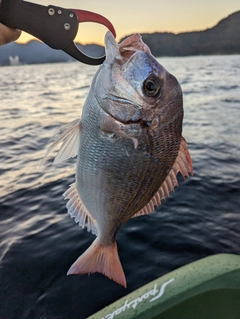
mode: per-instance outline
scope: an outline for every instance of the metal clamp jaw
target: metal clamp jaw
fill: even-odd
[[[98,65],[104,62],[105,56],[94,58],[85,54],[75,45],[74,40],[78,31],[78,24],[82,22],[96,22],[104,25],[116,36],[115,30],[111,23],[103,16],[88,11],[71,9],[67,9],[60,7],[51,5],[47,6],[40,5],[20,0],[2,0],[0,3],[0,22],[8,26],[22,30],[32,35],[41,40],[53,49],[61,49],[74,58],[81,62],[92,65]]]

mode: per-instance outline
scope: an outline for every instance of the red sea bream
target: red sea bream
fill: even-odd
[[[186,142],[182,135],[183,104],[181,87],[175,77],[169,73],[152,55],[148,46],[144,44],[139,34],[132,35],[119,44],[115,40],[112,34],[108,32],[105,37],[106,59],[97,72],[92,82],[90,90],[83,108],[82,117],[65,126],[55,138],[50,146],[48,155],[57,145],[63,143],[55,159],[55,163],[77,155],[76,177],[75,182],[63,195],[68,200],[67,207],[69,213],[81,226],[86,228],[97,236],[94,242],[75,262],[69,270],[67,274],[78,274],[100,272],[122,285],[126,288],[126,280],[117,251],[116,236],[122,224],[134,217],[151,213],[155,206],[161,205],[161,200],[167,197],[177,184],[176,175],[180,172],[184,178],[192,173],[192,163]]]

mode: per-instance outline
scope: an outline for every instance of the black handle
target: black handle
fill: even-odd
[[[78,20],[75,13],[60,7],[50,5],[48,7],[20,0],[2,0],[0,7],[0,21],[4,24],[24,31],[36,37],[44,42],[52,48],[57,49],[64,49],[73,42],[78,30]]]
[[[79,22],[76,13],[72,10],[67,9],[51,5],[47,6],[48,7],[20,0],[3,0],[0,4],[0,22],[8,26],[22,30],[32,35],[41,40],[53,49],[61,49],[73,57],[81,62],[92,65],[97,65],[103,63],[105,56],[98,58],[93,58],[84,54],[75,45],[73,40],[75,39],[78,29]]]

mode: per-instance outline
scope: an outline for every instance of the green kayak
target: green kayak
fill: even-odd
[[[163,276],[153,281],[120,299],[91,316],[87,319],[164,319],[240,319],[240,256],[228,254],[220,254],[205,258],[182,267]]]

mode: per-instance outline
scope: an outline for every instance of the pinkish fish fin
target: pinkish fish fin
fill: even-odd
[[[91,215],[81,200],[76,187],[76,186],[75,182],[74,184],[70,185],[69,189],[63,194],[64,198],[65,199],[69,199],[66,205],[68,212],[71,217],[71,218],[75,218],[75,222],[80,224],[78,225],[82,226],[82,228],[86,227],[89,232],[91,231],[93,234],[97,235],[97,223],[96,221]]]
[[[102,116],[100,120],[100,130],[104,132],[111,133],[113,133],[118,137],[124,138],[132,140],[135,149],[137,149],[138,145],[138,141],[136,138],[129,135],[121,129],[119,125],[115,119],[108,115],[104,116]]]
[[[187,142],[182,136],[179,150],[178,155],[169,173],[164,181],[161,186],[156,193],[152,198],[149,203],[133,216],[132,218],[147,214],[148,214],[154,211],[154,206],[158,206],[161,205],[161,200],[169,196],[171,191],[174,191],[174,186],[178,186],[177,175],[179,171],[183,178],[187,177],[193,174],[193,170],[191,157],[189,152],[187,148]]]
[[[60,128],[58,132],[52,137],[50,141],[50,145],[44,158],[42,162],[43,163],[48,155],[54,150],[55,150],[58,145],[61,144],[60,150],[58,152],[54,160],[53,164],[57,164],[58,163],[66,160],[77,155],[79,146],[79,139],[80,135],[81,125],[80,119],[76,119]]]
[[[91,273],[98,272],[103,274],[126,288],[126,280],[121,263],[119,259],[116,241],[111,245],[107,246],[103,245],[97,237],[92,244],[74,263],[70,268],[67,275],[74,274],[82,274],[86,273],[90,274]]]

